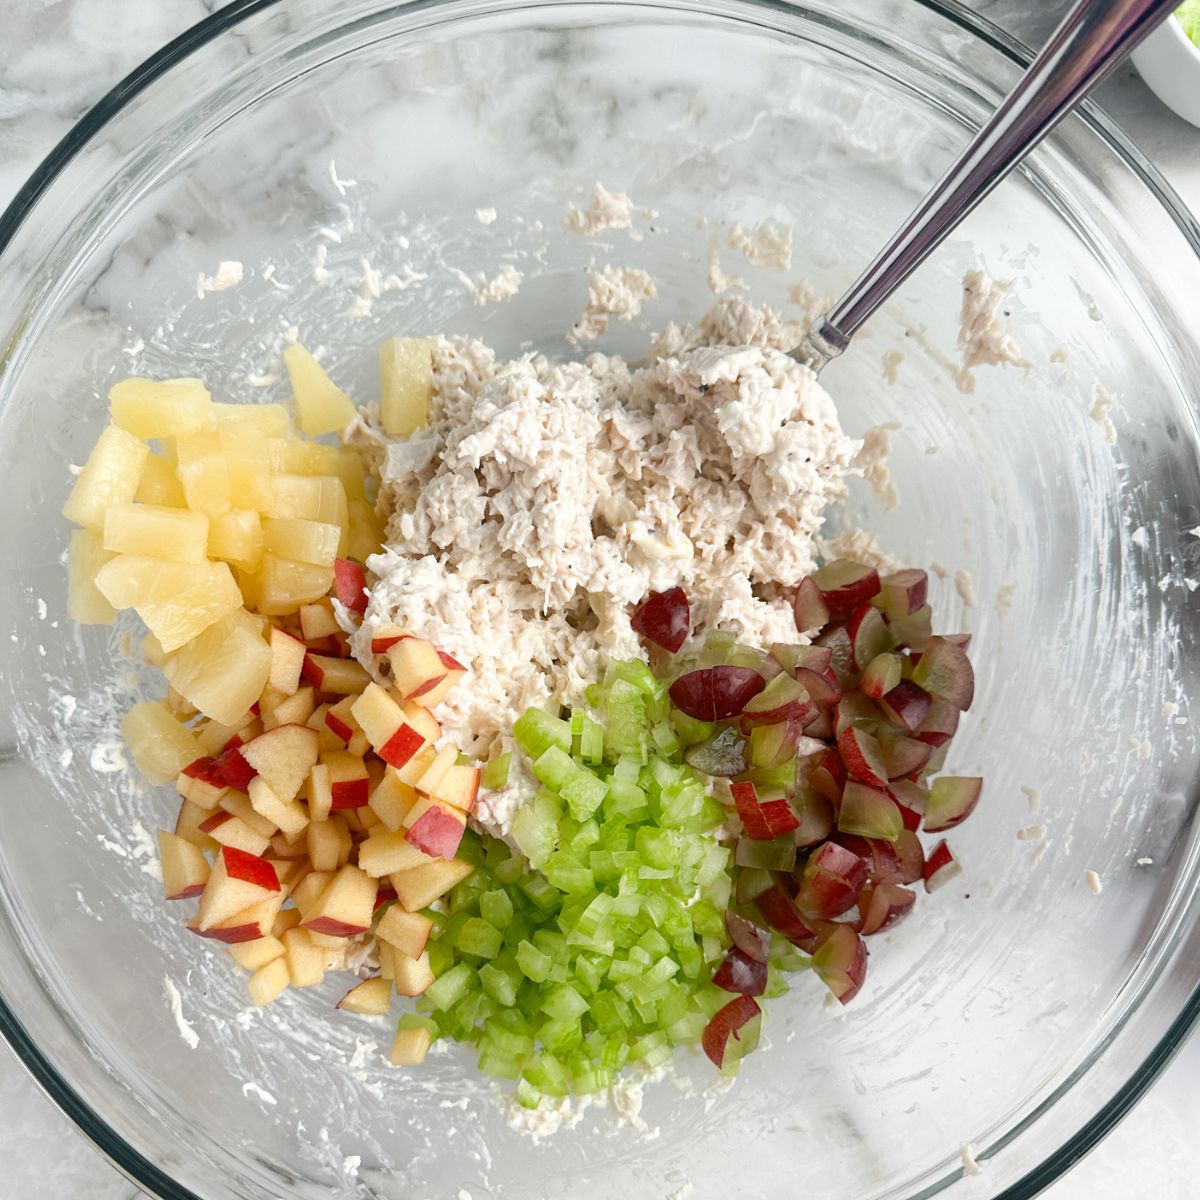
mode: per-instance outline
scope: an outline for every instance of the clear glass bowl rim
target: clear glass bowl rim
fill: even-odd
[[[4,254],[46,190],[64,170],[132,99],[200,48],[255,15],[276,7],[283,0],[233,0],[227,5],[183,32],[138,66],[89,109],[43,160],[0,216],[0,269]],[[173,1180],[117,1133],[90,1108],[34,1042],[0,992],[0,1035],[45,1095],[110,1162],[140,1188],[160,1200],[203,1200]],[[1200,990],[1197,986],[1162,1038],[1132,1076],[1086,1125],[1048,1157],[997,1196],[994,1200],[1032,1200],[1096,1146],[1129,1112],[1153,1084],[1200,1021]],[[1076,114],[1133,172],[1141,184],[1148,189],[1200,257],[1200,225],[1175,191],[1118,126],[1091,101],[1083,102]],[[957,0],[910,0],[915,4],[949,21],[1024,69],[1035,55],[1029,47]],[[786,0],[738,0],[748,9],[787,12],[793,8]],[[410,0],[409,9],[441,8],[446,0]]]

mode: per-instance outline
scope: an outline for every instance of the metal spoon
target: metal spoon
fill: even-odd
[[[1180,0],[1079,0],[1051,37],[1018,84],[865,271],[825,314],[814,322],[803,342],[790,354],[817,372],[846,349],[853,335],[988,194],[1094,86],[1106,77],[1178,4]]]

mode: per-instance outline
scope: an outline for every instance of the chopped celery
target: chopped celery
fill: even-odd
[[[571,748],[571,733],[568,723],[539,709],[530,708],[513,724],[513,734],[517,743],[530,757],[535,759],[551,746],[556,746],[565,753],[569,753]]]
[[[457,948],[464,954],[487,959],[495,958],[499,954],[502,943],[502,936],[500,930],[480,917],[471,916],[463,925],[456,939]]]
[[[497,790],[505,787],[508,781],[511,763],[511,752],[506,752],[486,763],[483,767],[480,780],[482,787],[491,790]]]
[[[479,894],[479,910],[483,919],[496,929],[503,931],[512,919],[514,915],[514,907],[511,899],[503,889],[492,889]]]
[[[466,963],[457,963],[433,982],[425,992],[425,996],[435,1009],[441,1011],[449,1008],[467,993],[475,979],[475,973]]]
[[[532,767],[533,775],[546,787],[558,792],[563,784],[572,778],[578,768],[569,754],[557,745],[552,745],[533,761]]]

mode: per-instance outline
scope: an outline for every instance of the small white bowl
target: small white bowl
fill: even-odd
[[[1190,123],[1200,127],[1200,50],[1188,37],[1179,21],[1173,16],[1162,23],[1132,54],[1132,60],[1145,82],[1165,104]]]

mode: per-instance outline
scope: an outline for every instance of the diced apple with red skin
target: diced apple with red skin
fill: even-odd
[[[730,1036],[740,1041],[740,1032],[745,1025],[761,1015],[761,1008],[752,996],[739,995],[716,1012],[704,1029],[701,1041],[704,1052],[718,1069],[722,1068]]]
[[[669,691],[671,702],[686,715],[697,720],[715,722],[740,715],[750,700],[764,690],[766,681],[761,673],[751,668],[728,665],[719,665],[689,672],[676,679]]]
[[[271,934],[261,938],[229,945],[227,949],[231,958],[242,968],[251,971],[255,971],[285,954],[283,943]]]
[[[429,855],[412,844],[403,832],[375,832],[359,844],[358,861],[361,868],[376,878],[391,875],[436,861],[436,856]]]
[[[370,809],[378,818],[383,827],[390,832],[395,833],[403,829],[405,817],[417,800],[415,788],[401,782],[394,770],[388,769],[370,793],[368,805]],[[383,873],[390,873],[393,868]]]
[[[449,860],[454,858],[465,831],[466,815],[462,810],[432,797],[424,797],[415,804],[406,817],[407,841],[413,846],[427,855]]]
[[[380,919],[376,929],[377,936],[410,958],[417,959],[423,953],[432,929],[432,922],[421,913],[408,913],[398,904],[390,907]]]
[[[362,1015],[375,1016],[385,1016],[391,1005],[392,986],[390,981],[377,976],[363,981],[348,991],[337,1004],[336,1008]]]
[[[945,839],[938,842],[930,852],[924,863],[923,877],[926,890],[929,894],[949,882],[959,875],[962,870],[961,864],[955,859]]]
[[[830,610],[818,585],[812,577],[804,577],[797,586],[793,602],[794,619],[798,632],[808,633],[822,629],[831,619]]]
[[[223,847],[217,856],[209,879],[201,896],[197,914],[197,925],[201,932],[282,890],[274,868],[262,859],[231,847]]]
[[[432,1041],[432,1034],[427,1028],[421,1027],[398,1028],[389,1055],[389,1061],[392,1066],[420,1065],[425,1060]]]
[[[346,747],[349,753],[361,757],[365,755],[369,748],[369,741],[353,715],[352,706],[357,697],[346,696],[326,711],[324,718],[326,727],[331,730]]]
[[[431,794],[434,799],[444,802],[465,813],[471,813],[474,809],[480,785],[481,772],[478,767],[455,762],[447,769],[433,789]]]
[[[216,851],[220,845],[200,831],[200,826],[211,814],[210,810],[205,809],[184,798],[181,804],[174,828],[174,833],[204,851]]]
[[[944,701],[963,711],[970,708],[974,693],[974,679],[973,670],[965,652],[960,646],[945,638],[933,637],[922,649],[920,658],[913,670],[912,681],[936,698]]]
[[[332,810],[332,783],[329,767],[324,763],[317,763],[311,770],[307,787],[309,816],[311,822],[321,822],[328,818]]]
[[[199,827],[199,832],[206,834],[224,847],[236,849],[256,857],[262,855],[269,845],[269,838],[252,829],[245,821],[223,810],[219,810],[207,818]]]
[[[450,891],[456,884],[471,874],[474,869],[472,864],[457,859],[449,861],[439,859],[432,862],[393,874],[390,879],[397,892],[399,903],[406,911],[413,912],[426,908],[436,899]]]
[[[412,701],[403,701],[400,706],[404,719],[418,731],[426,742],[435,743],[440,739],[442,732],[440,723],[430,710],[420,703]]]
[[[352,937],[364,932],[371,926],[378,882],[356,866],[346,865],[339,870],[303,921],[302,926],[310,931],[336,937]]]
[[[452,689],[467,673],[466,666],[444,651],[439,648],[437,652],[446,674],[439,683],[427,692],[415,698],[422,706],[433,707],[441,703]]]
[[[762,690],[745,704],[741,715],[747,721],[758,724],[775,724],[792,720],[803,723],[815,713],[815,706],[804,685],[792,676],[782,673],[770,680]]]
[[[678,652],[686,640],[691,629],[690,609],[687,597],[682,588],[675,587],[665,591],[651,594],[633,613],[630,620],[631,627],[636,633],[671,653]]]
[[[357,695],[363,691],[370,681],[370,676],[362,666],[353,659],[307,653],[304,661],[303,675],[318,691],[340,695]]]
[[[916,892],[894,883],[867,884],[860,893],[858,902],[861,925],[860,931],[863,936],[869,936],[892,926],[909,914],[916,900]]]
[[[378,755],[391,766],[397,768],[404,767],[425,745],[427,740],[415,725],[406,720],[403,709],[382,687],[372,681],[352,703],[351,710],[353,717]]]
[[[206,757],[195,761],[184,768],[176,782],[176,791],[184,799],[201,808],[212,810],[229,790],[214,774],[215,759]]]
[[[270,635],[271,661],[269,685],[278,691],[290,695],[298,690],[306,651],[304,642],[276,626],[272,626]]]
[[[395,951],[392,956],[395,990],[399,996],[411,997],[423,994],[433,982],[435,978],[429,963],[428,954],[424,952],[418,957],[413,958]]]
[[[328,600],[324,600],[300,606],[299,613],[301,636],[306,643],[311,643],[342,632]]]
[[[820,591],[829,615],[828,619],[834,621],[843,620],[862,604],[869,603],[880,591],[880,580],[877,570],[849,560],[836,560],[819,569],[810,577]]]
[[[437,761],[439,756],[436,748],[430,745],[426,745],[419,750],[402,766],[394,769],[398,780],[415,789],[430,769]]]
[[[837,737],[837,746],[850,778],[876,787],[884,787],[887,782],[887,773],[883,762],[879,744],[875,737],[860,728],[850,726],[840,731]]]
[[[811,855],[804,869],[796,902],[801,911],[808,912],[821,919],[830,920],[846,912],[856,904],[858,893],[868,877],[868,865],[857,855],[833,842],[826,842]]]
[[[835,928],[813,954],[812,965],[817,974],[840,1002],[845,1005],[857,995],[865,978],[868,953],[864,940],[848,925],[840,925]]]
[[[334,870],[320,870],[315,868],[307,872],[293,887],[290,897],[300,915],[301,922],[305,918],[333,879]]]
[[[241,742],[239,738],[236,744],[229,744],[217,757],[213,766],[212,773],[215,779],[227,787],[247,795],[249,783],[259,773],[247,761],[241,751]]]
[[[255,833],[268,840],[278,831],[278,827],[270,820],[254,810],[247,795],[231,790],[222,799],[220,806],[222,810],[239,819]]]
[[[286,801],[279,798],[262,777],[256,777],[249,783],[249,801],[255,811],[271,822],[286,835],[293,836],[302,832],[309,822],[309,817],[302,805],[295,800]]]
[[[211,874],[211,868],[201,849],[192,842],[176,834],[157,830],[165,897],[169,900],[190,898],[201,894]]]
[[[392,671],[392,678],[397,691],[403,699],[412,700],[428,696],[446,677],[447,669],[436,647],[423,639],[415,637],[407,637],[392,645],[387,652]]]
[[[306,841],[310,860],[316,871],[334,870],[348,860],[352,847],[352,837],[346,824],[338,814],[333,814],[329,819],[319,822],[311,821],[306,830]]]
[[[904,569],[881,577],[881,607],[889,620],[910,616],[925,606],[927,601],[928,577],[925,571],[917,569]]]
[[[361,615],[366,612],[368,598],[365,571],[362,564],[349,559],[337,558],[334,564],[334,588],[337,599],[350,611]]]
[[[877,698],[880,708],[889,721],[911,732],[918,730],[929,714],[933,703],[931,697],[922,689],[910,680],[901,680],[889,690]],[[955,725],[957,723],[957,710],[950,709],[954,712]]]
[[[884,791],[850,780],[845,786],[838,815],[838,828],[842,832],[894,842],[903,830],[903,821],[899,810],[893,799]]]
[[[254,1006],[263,1007],[271,1003],[285,991],[290,983],[290,977],[284,958],[276,958],[253,974],[247,982],[247,991]]]
[[[189,928],[203,937],[231,945],[259,940],[269,935],[285,897],[281,891],[204,930],[200,929],[196,918],[189,924]]]
[[[424,772],[419,776],[414,785],[417,791],[426,796],[431,796],[435,791],[450,768],[457,762],[458,752],[455,746],[447,746],[438,751]]]
[[[925,830],[930,833],[943,831],[957,826],[973,812],[980,797],[983,783],[982,778],[943,776],[933,780],[924,816]]]
[[[385,654],[388,649],[406,636],[412,636],[410,632],[394,625],[381,626],[376,629],[371,642],[371,650],[374,655]]]
[[[278,798],[285,801],[294,800],[318,759],[318,739],[315,731],[303,725],[293,724],[276,726],[248,742],[240,748],[241,756],[266,782]]]
[[[362,759],[344,751],[324,754],[323,761],[329,770],[332,805],[333,810],[353,809],[364,806],[368,803],[370,792],[370,777]]]

